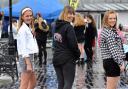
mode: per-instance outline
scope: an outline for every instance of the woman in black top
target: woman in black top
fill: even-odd
[[[47,55],[46,46],[47,40],[47,36],[49,32],[49,28],[46,22],[42,17],[38,17],[37,19],[37,23],[35,23],[35,26],[36,38],[38,44],[39,50],[39,56],[38,54],[39,58],[39,65],[42,66],[42,63],[46,64]],[[44,62],[42,62],[43,60],[42,59],[42,55],[44,58]]]
[[[84,19],[80,14],[76,14],[75,17],[74,27],[75,33],[77,38],[78,46],[79,49],[81,54],[80,55],[80,61],[78,61],[78,65],[80,63],[84,64],[84,59],[85,53],[84,48],[84,44],[85,38],[84,40],[85,36],[84,38],[85,27],[85,24]]]
[[[87,23],[89,24],[86,25],[85,38],[85,45],[84,46],[87,57],[87,61],[90,61],[91,62],[93,58],[93,52],[92,47],[95,46],[95,39],[97,35],[97,31],[95,22],[92,16],[91,15],[87,15]]]
[[[74,30],[72,25],[71,24],[74,20],[74,15],[75,13],[73,8],[69,6],[66,6],[62,12],[60,16],[59,20],[56,21],[56,24],[54,36],[54,46],[53,63],[57,76],[58,82],[58,89],[70,89],[72,88],[73,80],[74,82],[75,72],[75,62],[78,58],[79,60],[80,53],[78,47],[76,38]]]
[[[115,11],[111,10],[109,11],[107,11],[104,16],[103,21],[103,30],[101,32],[100,46],[101,50],[101,56],[103,60],[103,65],[105,72],[105,73],[107,77],[106,89],[117,89],[118,81],[120,78],[120,72],[124,70],[124,66],[123,61],[125,58],[125,56],[123,48],[122,41],[118,34],[117,33],[116,27],[117,21],[117,13]]]

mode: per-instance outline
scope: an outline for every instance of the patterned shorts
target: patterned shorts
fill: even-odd
[[[25,72],[23,71],[27,71],[26,70],[27,65],[25,63],[25,59],[21,56],[19,56],[19,68],[20,66],[19,70],[20,68],[20,73]],[[33,67],[34,70],[34,54],[30,54],[29,57],[30,55],[30,61]]]

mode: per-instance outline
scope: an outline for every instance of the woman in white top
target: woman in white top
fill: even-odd
[[[34,30],[33,17],[33,13],[31,8],[25,7],[27,8],[24,8],[21,12],[21,16],[19,22],[19,27],[17,37],[17,46],[19,58],[19,62],[21,70],[21,74],[20,79],[21,77],[20,88],[18,89],[34,89],[36,85],[36,76],[35,74],[33,61],[34,59],[33,60],[34,53],[38,53],[38,48],[36,40],[34,34]]]

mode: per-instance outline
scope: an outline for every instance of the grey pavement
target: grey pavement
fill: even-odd
[[[97,47],[95,51],[96,51],[96,53],[94,61],[92,65],[89,63],[85,63],[85,65],[83,66],[78,66],[77,64],[76,69],[76,73],[75,80],[73,86],[73,88],[71,89],[105,89],[105,80],[104,71],[102,65],[102,61],[100,55],[100,49]],[[47,48],[48,56],[48,62],[46,66],[44,64],[41,69],[38,65],[38,58],[35,63],[36,63],[37,78],[38,80],[37,87],[34,89],[57,89],[57,81],[56,74],[53,67],[52,62],[52,52],[51,48]],[[14,82],[12,82],[11,78],[7,75],[6,74],[2,74],[0,77],[0,89],[18,89],[19,85],[19,80],[18,80]],[[121,80],[119,84],[119,88],[122,89],[128,89],[128,74],[124,73],[122,73],[121,76]]]

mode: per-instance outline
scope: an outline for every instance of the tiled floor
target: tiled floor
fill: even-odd
[[[104,89],[105,87],[105,80],[104,73],[102,65],[102,60],[100,58],[99,50],[96,50],[97,55],[96,56],[92,66],[91,65],[90,63],[85,63],[85,65],[83,66],[76,66],[76,75],[75,80],[73,86],[73,88],[71,89]],[[37,67],[38,80],[37,87],[34,89],[57,89],[57,83],[56,74],[53,67],[52,62],[51,64],[52,58],[52,53],[51,49],[46,50],[48,51],[48,61],[47,66],[42,66],[42,68]],[[128,89],[128,76],[124,74],[122,74],[121,80],[119,86],[122,89]],[[0,87],[0,89],[18,89],[19,83],[19,81],[12,83],[9,82],[9,83],[5,85]],[[0,79],[1,81],[1,77]]]

